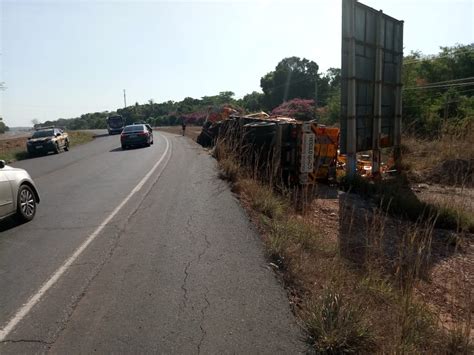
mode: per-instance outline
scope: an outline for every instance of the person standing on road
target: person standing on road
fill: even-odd
[[[186,123],[184,119],[182,121],[182,133],[183,137],[185,135]]]

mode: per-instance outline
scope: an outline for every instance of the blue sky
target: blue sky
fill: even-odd
[[[0,93],[0,114],[9,126],[30,126],[33,119],[43,120],[75,117],[83,113],[118,109],[123,106],[123,89],[127,89],[127,103],[154,101],[180,100],[188,96],[197,98],[229,90],[240,97],[255,90],[260,91],[260,77],[273,69],[283,57],[300,56],[316,61],[323,72],[330,67],[340,67],[341,0],[285,1],[257,0],[249,1],[53,1],[0,0],[0,80],[6,83],[7,89]],[[474,43],[474,0],[468,0],[411,0],[366,0],[362,2],[405,22],[404,35],[405,54],[415,49],[427,54],[437,53],[439,46]]]

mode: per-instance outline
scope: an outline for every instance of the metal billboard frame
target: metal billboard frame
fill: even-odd
[[[342,78],[341,95],[341,153],[347,153],[348,175],[354,177],[356,169],[356,153],[362,151],[373,150],[373,174],[378,173],[380,168],[380,148],[394,146],[395,156],[399,152],[401,133],[401,73],[403,58],[403,22],[365,5],[355,0],[342,0],[342,51],[341,74]]]

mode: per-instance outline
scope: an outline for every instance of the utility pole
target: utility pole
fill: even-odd
[[[127,106],[126,101],[126,91],[127,90],[123,89],[124,101],[124,108],[128,107]]]
[[[315,113],[315,119],[317,120],[318,116],[317,118],[318,99],[318,73],[316,73],[315,82],[315,97],[314,101]]]

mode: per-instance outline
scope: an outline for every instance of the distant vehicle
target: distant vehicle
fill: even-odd
[[[120,115],[113,115],[108,117],[107,118],[107,127],[108,133],[109,135],[121,133],[125,125],[125,119]]]
[[[42,127],[44,128],[37,129],[29,139],[28,137],[27,146],[28,155],[46,154],[52,150],[55,154],[59,153],[61,149],[65,151],[69,151],[69,137],[67,133],[62,130],[58,128],[52,127]]]
[[[35,185],[31,177],[25,170],[11,167],[5,164],[5,161],[0,160],[0,219],[2,219],[15,214],[17,218],[22,221],[31,221],[34,217],[36,212],[37,204],[41,201]]]
[[[121,146],[124,150],[131,146],[150,146],[153,142],[153,134],[152,130],[150,126],[145,124],[135,124],[133,125],[126,126],[123,130],[121,134]]]

